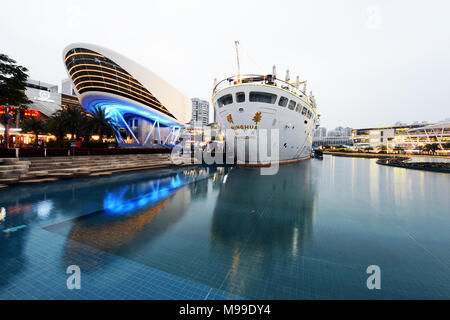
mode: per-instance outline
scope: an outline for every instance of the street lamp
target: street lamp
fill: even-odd
[[[13,116],[9,112],[9,108],[6,108],[5,112],[6,113],[2,115],[1,120],[4,125],[4,144],[7,149],[8,146],[8,131],[9,121],[12,120]]]

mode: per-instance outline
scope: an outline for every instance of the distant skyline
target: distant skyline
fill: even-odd
[[[67,76],[62,60],[62,50],[72,42],[87,42],[107,47],[136,61],[168,81],[190,98],[196,97],[210,101],[214,78],[220,80],[237,73],[234,40],[240,40],[241,73],[270,73],[275,63],[279,77],[284,79],[286,69],[290,70],[291,80],[300,75],[301,80],[308,79],[308,92],[313,89],[323,126],[332,129],[339,126],[356,128],[392,125],[398,121],[406,122],[423,121],[435,122],[450,117],[449,107],[450,95],[450,21],[447,16],[450,9],[448,1],[335,1],[135,1],[96,0],[92,1],[15,0],[2,3],[0,26],[1,51],[29,69],[30,78],[59,85]]]

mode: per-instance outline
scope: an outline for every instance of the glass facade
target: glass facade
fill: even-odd
[[[173,118],[175,118],[152,94],[126,71],[117,64],[111,60],[102,55],[90,50],[82,48],[76,48],[71,50],[66,54],[65,61],[66,66],[69,73],[77,90],[80,94],[90,91],[102,91],[121,96],[136,101],[161,112]]]

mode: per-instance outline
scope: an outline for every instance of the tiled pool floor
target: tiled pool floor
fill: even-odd
[[[165,169],[124,174],[105,178],[72,180],[37,187],[15,187],[0,193],[0,206],[6,209],[6,219],[0,223],[0,299],[332,299],[446,299],[450,298],[449,273],[450,253],[448,175],[377,166],[372,160],[326,157],[323,162],[316,160],[281,167],[277,176],[261,176],[258,169],[226,168]],[[369,290],[366,285],[368,265],[380,265],[382,276],[382,290]],[[68,290],[66,268],[70,265],[78,265],[81,270],[81,290]]]

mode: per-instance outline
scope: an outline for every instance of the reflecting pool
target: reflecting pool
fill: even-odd
[[[229,299],[235,298],[258,299],[450,299],[450,204],[449,195],[450,175],[376,165],[376,159],[336,157],[326,155],[322,161],[315,159],[281,167],[276,176],[260,175],[260,169],[233,167],[190,167],[144,171],[117,175],[103,178],[70,180],[39,186],[19,186],[0,192],[0,236],[0,299],[32,298],[101,299],[178,299]],[[66,289],[66,267],[77,264],[82,271],[83,288],[76,292]],[[369,265],[378,265],[381,271],[381,290],[369,290],[366,284],[369,275],[365,272]]]

